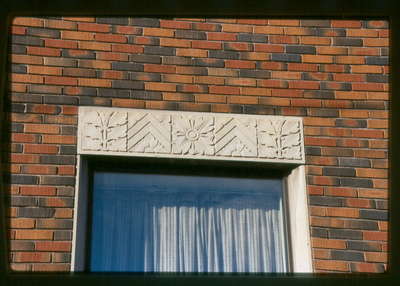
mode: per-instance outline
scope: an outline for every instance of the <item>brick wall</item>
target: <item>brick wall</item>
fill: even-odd
[[[76,155],[77,107],[83,105],[213,112],[299,116],[304,117],[307,172],[307,188],[309,196],[313,260],[315,271],[364,272],[383,272],[387,263],[388,135],[388,27],[385,21],[298,20],[104,18],[51,17],[47,18],[16,18],[10,30],[10,83],[6,107],[8,136],[5,151],[5,184],[9,197],[10,267],[15,270],[44,271],[70,271]]]

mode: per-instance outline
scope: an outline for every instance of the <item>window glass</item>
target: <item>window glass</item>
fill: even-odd
[[[92,210],[89,265],[90,271],[170,272],[286,272],[288,266],[283,219],[283,196],[281,179],[215,177],[209,176],[186,176],[132,173],[94,172],[92,199]]]

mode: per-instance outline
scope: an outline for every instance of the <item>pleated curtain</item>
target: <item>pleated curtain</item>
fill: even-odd
[[[90,267],[92,271],[172,272],[238,272],[242,273],[265,272],[287,272],[287,258],[283,224],[281,187],[280,182],[268,182],[267,186],[274,185],[275,190],[270,191],[262,186],[264,180],[258,180],[254,183],[247,181],[243,186],[238,178],[231,182],[227,179],[223,179],[222,184],[217,178],[191,177],[179,182],[179,176],[155,176],[146,178],[145,182],[138,182],[140,176],[133,177],[125,174],[112,180],[112,174],[108,174],[110,178],[106,178],[106,174],[100,174],[94,188]],[[250,191],[246,191],[249,185],[254,186]]]

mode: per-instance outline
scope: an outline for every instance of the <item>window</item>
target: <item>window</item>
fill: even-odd
[[[303,137],[301,118],[287,117],[160,111],[111,108],[80,107],[78,131],[78,173],[72,259],[72,271],[188,272],[312,272],[307,200],[305,185]]]
[[[287,250],[284,219],[282,181],[278,179],[201,176],[189,176],[161,174],[94,172],[92,199],[92,209],[89,271],[175,272],[287,272]]]

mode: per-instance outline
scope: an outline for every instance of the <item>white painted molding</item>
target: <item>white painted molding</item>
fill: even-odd
[[[155,157],[225,160],[269,162],[304,164],[305,160],[302,119],[298,117],[209,113],[115,108],[79,107],[78,139],[78,154],[87,154]]]
[[[305,167],[301,165],[291,171],[287,179],[288,208],[289,216],[289,228],[291,244],[291,252],[293,267],[292,271],[296,273],[309,273],[313,272],[310,236],[308,204],[305,177]]]

